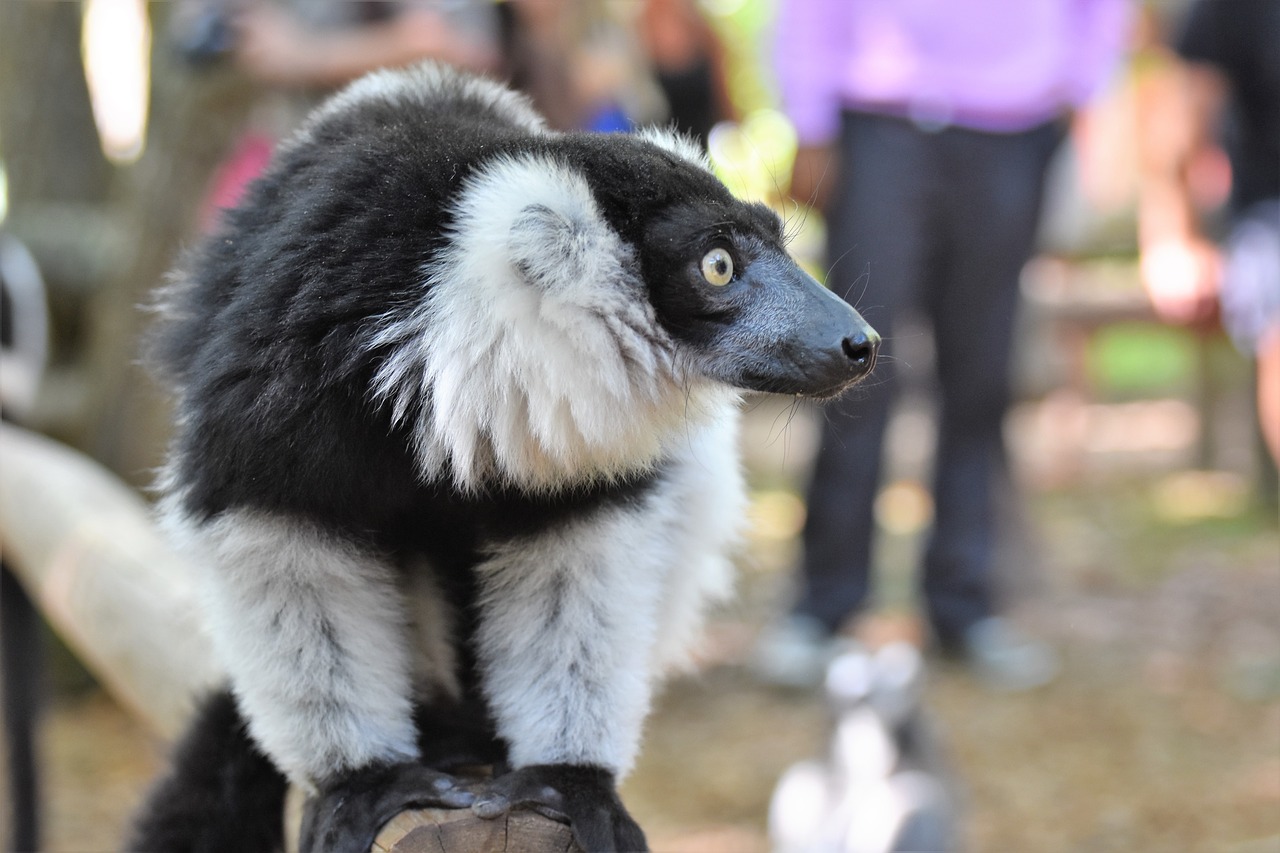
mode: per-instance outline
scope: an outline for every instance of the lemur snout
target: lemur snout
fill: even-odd
[[[874,367],[880,342],[880,336],[873,330],[858,331],[842,340],[842,350],[848,359],[856,377],[862,377],[869,373]]]

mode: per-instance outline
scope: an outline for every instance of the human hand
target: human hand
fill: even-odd
[[[1193,234],[1177,237],[1165,238],[1143,247],[1140,258],[1140,277],[1157,315],[1164,321],[1185,325],[1201,325],[1214,321],[1218,311],[1218,293],[1222,263],[1220,251],[1210,242]]]
[[[316,52],[312,43],[313,37],[308,28],[292,14],[272,4],[255,4],[238,12],[233,23],[237,34],[235,58],[240,67],[256,78],[275,84],[291,84],[308,79],[311,75],[310,67]]]

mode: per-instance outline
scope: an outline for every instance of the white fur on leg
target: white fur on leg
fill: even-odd
[[[678,507],[671,533],[675,565],[668,574],[659,611],[660,622],[653,666],[656,673],[688,667],[691,655],[701,638],[707,607],[730,597],[735,575],[731,556],[739,545],[747,501],[738,448],[739,414],[735,397],[724,402],[719,413],[705,425],[691,427],[673,449],[662,498]]]
[[[391,570],[376,557],[304,523],[248,511],[229,512],[207,526],[188,529],[204,553],[207,599],[212,637],[256,741],[291,780],[309,788],[335,774],[376,761],[397,762],[417,757],[416,735],[412,720],[410,665],[402,609]]]
[[[637,505],[601,510],[587,518],[502,546],[479,569],[482,603],[477,643],[486,692],[501,734],[511,745],[513,766],[554,763],[597,764],[624,776],[633,764],[655,682],[663,671],[684,663],[700,635],[707,604],[726,596],[732,584],[732,569],[728,554],[736,545],[746,498],[737,453],[737,395],[727,391],[703,398],[697,419],[670,437],[663,472],[653,492]]]
[[[502,547],[480,569],[483,596],[478,648],[485,680],[483,687],[493,709],[499,732],[510,744],[514,767],[551,763],[594,764],[624,775],[632,766],[651,696],[650,658],[656,624],[656,610],[671,556],[664,537],[671,507],[649,502],[648,511],[601,510],[595,517]]]

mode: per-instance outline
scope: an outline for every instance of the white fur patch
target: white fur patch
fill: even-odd
[[[374,396],[391,404],[396,419],[414,422],[417,457],[424,476],[436,476],[449,465],[459,488],[472,489],[493,478],[535,490],[612,477],[645,468],[661,456],[665,436],[700,414],[700,399],[712,391],[709,383],[682,376],[673,341],[657,322],[630,249],[603,221],[584,179],[571,169],[546,158],[526,156],[492,162],[467,183],[456,206],[450,244],[426,271],[423,300],[417,306],[387,316],[371,345],[392,347],[374,380]]]
[[[198,549],[205,576],[206,607],[215,648],[232,679],[232,685],[255,740],[289,779],[312,790],[318,781],[371,762],[412,760],[417,755],[416,734],[412,721],[411,675],[402,605],[390,568],[368,553],[308,525],[255,512],[231,512],[202,527],[171,518],[169,527],[183,527],[188,546]]]
[[[661,591],[675,555],[656,538],[662,534],[651,527],[652,513],[638,514],[604,510],[595,519],[505,546],[479,567],[483,604],[477,637],[485,691],[502,736],[511,744],[511,761],[514,767],[551,763],[594,764],[625,774],[633,764],[652,693],[649,652],[653,645]]]
[[[669,575],[661,601],[653,667],[656,673],[689,667],[693,651],[701,639],[707,606],[728,599],[736,577],[732,558],[743,531],[747,501],[738,445],[739,414],[736,397],[725,404],[712,422],[687,432],[687,439],[675,447],[663,499],[680,509],[673,519],[672,534],[676,565]]]

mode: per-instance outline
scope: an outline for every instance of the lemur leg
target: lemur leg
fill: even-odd
[[[485,690],[500,734],[509,744],[513,773],[495,780],[489,792],[479,794],[475,811],[482,816],[495,816],[511,805],[537,805],[568,817],[584,850],[599,851],[643,848],[643,835],[617,799],[615,781],[632,766],[650,701],[657,606],[672,557],[662,535],[669,522],[655,500],[647,508],[605,509],[584,520],[495,549],[490,559],[479,568],[481,589],[478,647]]]
[[[207,587],[211,632],[254,740],[288,777],[316,795],[308,804],[309,837],[334,852],[367,850],[382,820],[410,805],[466,806],[471,795],[455,787],[449,776],[420,767],[413,713],[413,686],[404,605],[395,583],[393,568],[375,553],[304,522],[257,513],[227,513],[202,529],[206,555],[211,558]]]

